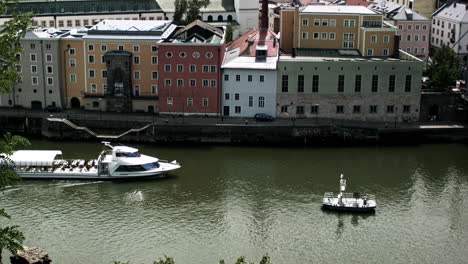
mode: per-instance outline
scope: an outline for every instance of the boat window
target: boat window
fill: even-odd
[[[127,152],[125,153],[121,152],[117,152],[116,155],[116,157],[140,157],[141,155],[140,153],[136,152]]]
[[[159,163],[157,162],[153,162],[155,163],[150,163],[142,165],[145,169],[146,170],[151,170],[159,168]]]
[[[141,165],[132,165],[126,166],[122,165],[118,167],[116,171],[119,172],[130,172],[145,171],[145,167],[144,169]]]

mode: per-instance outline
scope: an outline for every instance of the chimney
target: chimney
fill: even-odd
[[[261,14],[262,12],[261,21],[261,29],[267,30],[268,28],[268,0],[262,0],[262,9]]]

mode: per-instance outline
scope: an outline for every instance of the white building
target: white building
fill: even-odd
[[[434,14],[432,20],[431,45],[435,47],[440,47],[444,44],[450,46],[461,59],[468,54],[468,5],[457,3],[452,3],[442,7],[436,12]]]
[[[271,31],[254,29],[246,33],[228,46],[222,67],[223,71],[222,94],[222,112],[224,116],[245,117],[252,117],[257,113],[263,113],[268,114],[274,117],[276,112],[276,86],[277,72],[276,67],[278,59],[279,44],[276,35]]]

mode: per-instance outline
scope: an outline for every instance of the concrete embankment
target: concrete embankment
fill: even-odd
[[[279,145],[323,145],[384,144],[388,143],[397,144],[408,144],[434,142],[464,142],[468,140],[468,130],[461,125],[431,126],[421,126],[409,128],[370,128],[331,124],[315,125],[278,125],[273,123],[241,124],[216,123],[206,124],[183,124],[177,123],[132,121],[128,120],[124,122],[116,120],[84,120],[59,118],[23,117],[10,117],[0,116],[1,127],[2,133],[7,131],[31,137],[43,137],[55,140],[107,140],[123,142],[190,143],[254,144]]]

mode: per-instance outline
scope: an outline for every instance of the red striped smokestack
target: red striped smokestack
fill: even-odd
[[[268,0],[262,0],[262,8],[261,25],[261,29],[268,29]]]

